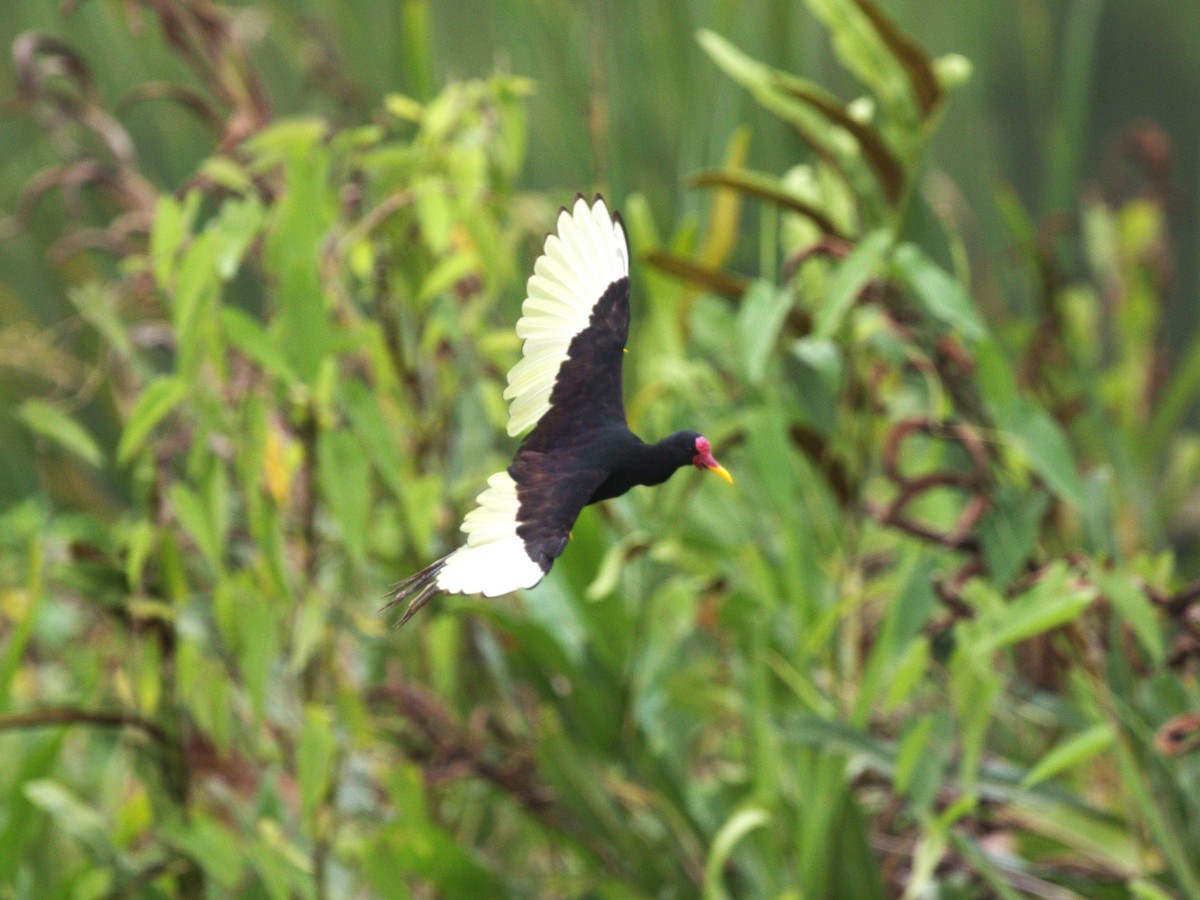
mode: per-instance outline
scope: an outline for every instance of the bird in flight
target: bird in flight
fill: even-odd
[[[694,431],[680,431],[649,445],[627,427],[622,394],[622,365],[630,318],[629,247],[622,222],[598,194],[590,206],[581,195],[558,215],[557,232],[547,236],[542,254],[536,262],[515,332],[524,341],[522,358],[509,373],[504,398],[510,401],[507,433],[513,437],[532,427],[507,470],[493,474],[460,528],[467,536],[465,544],[400,583],[389,606],[408,602],[401,626],[438,593],[499,595],[536,586],[566,546],[574,522],[584,506],[622,495],[636,485],[658,485],[686,464],[713,471],[731,484],[733,478],[714,458],[709,440]]]

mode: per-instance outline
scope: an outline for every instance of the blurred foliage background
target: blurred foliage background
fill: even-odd
[[[1200,19],[1177,2],[957,4],[847,0],[617,3],[317,0],[10,0],[0,21],[0,97],[0,726],[0,896],[9,897],[641,897],[1200,897],[1200,526],[1196,285]],[[598,189],[624,214],[637,262],[626,391],[631,427],[648,438],[692,426],[710,435],[737,488],[689,473],[583,513],[569,550],[536,590],[493,602],[445,597],[401,632],[379,611],[391,583],[454,546],[461,514],[514,448],[504,436],[503,375],[520,354],[514,328],[528,271],[559,204]]]

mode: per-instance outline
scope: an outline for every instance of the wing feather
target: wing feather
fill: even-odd
[[[540,453],[521,450],[509,470],[496,473],[488,479],[488,488],[477,497],[477,505],[467,514],[460,530],[467,535],[466,544],[397,585],[389,607],[407,602],[406,610],[397,625],[402,625],[437,593],[480,594],[489,598],[534,586],[542,579],[567,542],[571,526],[596,487],[604,478],[604,472],[577,468],[569,460],[550,458]]]
[[[527,285],[527,295],[516,332],[524,341],[523,358],[510,372],[504,398],[510,401],[507,432],[514,437],[537,423],[548,412],[559,369],[566,360],[572,339],[588,327],[593,311],[613,283],[629,275],[629,254],[625,232],[619,217],[611,214],[600,196],[589,206],[582,197],[577,197],[571,210],[560,211],[555,233],[548,236]]]
[[[447,593],[478,593],[491,597],[534,586],[543,576],[545,571],[527,554],[524,542],[517,532],[519,524],[518,515],[520,506],[516,483],[508,472],[499,472],[488,478],[489,487],[478,496],[477,505],[466,517],[461,529],[467,536],[467,543],[446,558],[445,565],[437,576],[436,587]]]

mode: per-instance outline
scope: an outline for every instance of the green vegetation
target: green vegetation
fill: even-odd
[[[1067,16],[1062,95],[1043,189],[1051,212],[1080,197],[1069,223],[1040,222],[1006,189],[972,212],[930,149],[973,65],[963,56],[932,57],[871,0],[761,4],[778,34],[804,16],[808,40],[838,63],[816,77],[780,48],[738,45],[735,4],[686,5],[699,24],[694,58],[664,56],[630,88],[610,54],[631,36],[589,41],[581,30],[613,22],[552,4],[457,10],[511,21],[499,34],[593,75],[588,134],[566,135],[544,108],[580,99],[513,64],[480,78],[446,79],[435,48],[455,42],[432,4],[339,2],[218,4],[199,0],[21,2],[11,87],[20,115],[3,125],[15,159],[0,171],[4,202],[0,321],[0,897],[842,897],[1200,897],[1200,687],[1195,506],[1200,444],[1189,413],[1200,391],[1200,348],[1161,366],[1171,272],[1167,198],[1154,179],[1153,129],[1141,131],[1145,186],[1116,195],[1079,190],[1088,70],[1100,4]],[[699,424],[737,484],[686,474],[583,513],[568,551],[541,586],[514,599],[442,598],[400,632],[380,612],[389,584],[454,546],[461,515],[514,448],[504,434],[503,375],[520,354],[514,330],[528,268],[568,189],[528,191],[529,158],[552,165],[555,140],[591,161],[627,224],[637,262],[626,392],[631,427],[647,436]],[[692,109],[678,157],[604,143],[620,114],[673,120]],[[645,29],[673,48],[693,30],[673,4],[647,4]],[[1005,258],[990,258],[966,220],[999,221]],[[665,216],[682,184],[699,215]],[[667,165],[674,184],[631,192]]]

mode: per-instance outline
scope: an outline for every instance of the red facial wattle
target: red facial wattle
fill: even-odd
[[[712,470],[729,483],[733,484],[733,479],[726,469],[718,463],[712,454],[710,441],[701,435],[695,441],[696,454],[693,461],[697,468]]]

